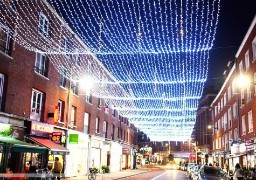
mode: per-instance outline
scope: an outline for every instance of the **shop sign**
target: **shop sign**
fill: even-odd
[[[53,132],[52,135],[51,140],[56,143],[58,144],[62,144],[62,132]]]
[[[122,153],[125,154],[129,154],[129,148],[122,148]]]
[[[243,144],[240,144],[239,149],[239,151],[242,155],[242,153],[246,153],[246,148],[245,143],[241,143]]]
[[[6,124],[0,123],[0,135],[3,136],[9,136],[11,133],[11,125],[10,124]]]
[[[189,158],[190,161],[195,161],[196,159],[196,153],[190,153]]]
[[[231,146],[231,154],[239,154],[239,144],[233,144],[233,146]]]
[[[53,126],[47,124],[34,121],[32,121],[31,124],[31,134],[36,135],[44,136],[48,137],[52,134],[53,130]]]
[[[69,134],[69,143],[72,144],[78,144],[78,134]]]

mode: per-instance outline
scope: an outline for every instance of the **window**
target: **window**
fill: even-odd
[[[221,99],[221,110],[222,110],[224,106],[224,102],[222,97]]]
[[[248,102],[251,98],[251,88],[249,87],[251,87],[250,84],[251,83],[248,83],[247,88],[247,100]]]
[[[49,35],[49,21],[47,17],[41,12],[39,16],[39,32],[43,34],[44,36],[48,37]]]
[[[104,121],[103,124],[103,137],[106,138],[107,138],[107,130],[108,122]]]
[[[86,134],[90,133],[89,132],[88,130],[90,129],[88,129],[89,125],[90,114],[85,112],[84,115],[84,131],[82,131]]]
[[[120,138],[120,128],[118,126],[118,133],[117,136],[119,140]]]
[[[224,126],[224,130],[227,130],[228,129],[227,118],[227,113],[224,113],[223,122]]]
[[[252,114],[252,110],[248,112],[248,126],[249,132],[248,130],[249,133],[253,132],[253,121]]]
[[[234,103],[233,106],[233,117],[236,118],[238,117],[238,114],[237,103]]]
[[[74,50],[75,56],[75,61],[76,65],[81,66],[81,57],[77,48]]]
[[[66,85],[66,79],[67,71],[63,66],[61,69],[60,77],[61,75],[60,80],[60,86],[65,87]]]
[[[3,93],[4,89],[5,77],[4,75],[0,73],[0,111],[3,111],[3,95],[4,91]]]
[[[62,50],[68,58],[69,54],[67,54],[68,52],[68,42],[67,37],[63,36],[62,41],[62,45],[61,46]]]
[[[41,54],[37,52],[36,55],[35,68],[35,72],[36,72],[46,77],[47,77],[48,67],[48,61],[46,56]]]
[[[241,75],[243,72],[243,62],[241,61],[239,65],[239,71]]]
[[[229,85],[228,90],[228,101],[230,101],[231,97],[231,87]]]
[[[64,122],[64,108],[65,106],[64,101],[59,100],[58,103],[59,116],[58,114],[59,120],[58,118],[59,122]]]
[[[245,55],[245,64],[246,68],[245,66],[247,72],[247,70],[248,70],[250,65],[249,56],[249,50],[248,50]]]
[[[234,140],[237,141],[238,139],[238,132],[237,128],[235,129],[234,130]]]
[[[72,85],[71,85],[73,93],[76,95],[78,95],[78,84],[80,83],[76,82],[72,82]]]
[[[233,79],[232,84],[232,91],[233,97],[235,95],[236,91],[236,84],[235,79]]]
[[[37,90],[33,89],[32,91],[31,104],[31,108],[30,119],[36,120],[37,121],[41,121],[41,119],[43,112],[43,106],[44,94],[41,92]]]
[[[255,37],[252,43],[253,56],[253,60],[256,60],[256,37]]]
[[[91,105],[92,101],[92,94],[88,95],[86,95],[85,99],[86,97],[86,102],[90,103]]]
[[[242,135],[246,135],[246,127],[245,116],[242,116]]]
[[[111,125],[111,139],[114,140],[114,136],[115,126],[113,125]]]
[[[241,106],[243,106],[245,102],[244,95],[244,89],[241,89]]]
[[[99,134],[99,118],[96,118],[95,125],[95,133],[98,134]]]
[[[231,128],[232,126],[232,117],[231,106],[228,110],[228,128]]]
[[[245,89],[241,89],[241,105],[242,107],[245,103],[244,90]]]
[[[70,126],[72,127],[76,126],[76,114],[77,108],[73,106],[72,105],[71,114],[71,119]]]
[[[114,109],[112,109],[112,116],[115,117],[115,114],[116,110]]]
[[[9,27],[2,25],[0,22],[0,51],[1,51],[6,54],[9,55],[11,55],[12,46],[11,39],[11,32],[10,28],[7,28]]]
[[[101,100],[102,99],[98,98],[98,105],[97,105],[99,109],[102,107]]]
[[[254,74],[254,94],[256,97],[256,71]]]
[[[227,95],[228,94],[224,93],[224,106],[226,105]],[[224,108],[225,107],[223,107],[223,108]]]

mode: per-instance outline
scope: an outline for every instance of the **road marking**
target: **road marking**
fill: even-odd
[[[164,172],[164,173],[159,175],[152,179],[149,180],[155,180],[160,177],[166,174],[168,172]]]

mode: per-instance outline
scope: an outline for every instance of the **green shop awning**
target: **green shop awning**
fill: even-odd
[[[47,149],[45,147],[37,146],[36,146],[32,144],[27,143],[11,137],[7,136],[0,136],[0,144],[2,141],[2,143],[10,145],[13,151],[18,152],[27,152],[38,153],[42,153],[46,152]]]

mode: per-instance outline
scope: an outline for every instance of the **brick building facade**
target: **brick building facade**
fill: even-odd
[[[12,9],[12,5],[6,1],[0,9],[1,13],[3,17],[0,21],[0,112],[0,123],[10,125],[11,129],[10,136],[15,139],[29,143],[34,150],[23,149],[22,152],[15,152],[19,158],[20,166],[11,166],[6,154],[7,150],[1,149],[0,155],[4,157],[0,159],[2,165],[1,172],[6,172],[6,168],[10,168],[14,172],[24,172],[26,164],[35,157],[41,164],[37,164],[38,168],[47,165],[52,164],[54,156],[60,157],[64,167],[64,175],[68,177],[88,173],[88,168],[94,166],[99,168],[103,165],[108,165],[111,171],[116,171],[126,168],[133,168],[135,163],[133,159],[134,154],[133,149],[137,141],[138,132],[135,126],[129,123],[129,119],[123,117],[120,112],[114,109],[118,105],[118,102],[108,100],[100,97],[99,88],[93,92],[93,89],[89,92],[84,91],[74,78],[79,76],[84,72],[88,73],[88,66],[93,65],[93,70],[100,72],[100,78],[98,72],[91,73],[96,82],[103,77],[105,81],[114,81],[110,74],[93,55],[83,54],[72,54],[76,48],[84,48],[88,49],[77,36],[73,34],[72,30],[66,25],[62,27],[63,21],[58,15],[47,8],[50,8],[46,2],[38,1],[36,6],[28,6],[36,8],[25,12],[27,3],[34,3],[32,2],[23,2],[18,5],[19,9]],[[55,152],[46,144],[42,144],[43,140],[50,140],[55,132],[59,132],[62,139]],[[22,22],[13,23],[15,18],[11,16],[11,11],[16,11],[22,17]],[[60,50],[60,54],[45,54],[46,49],[56,49]],[[32,145],[38,145],[46,147],[47,152],[40,152]],[[125,93],[121,86],[116,85],[113,91],[120,93]],[[73,42],[66,43],[67,39]],[[78,156],[77,151],[83,154]],[[31,22],[28,17],[32,17]],[[35,31],[30,32],[31,28]],[[10,152],[14,151],[10,148]],[[75,47],[70,46],[74,44]]]

